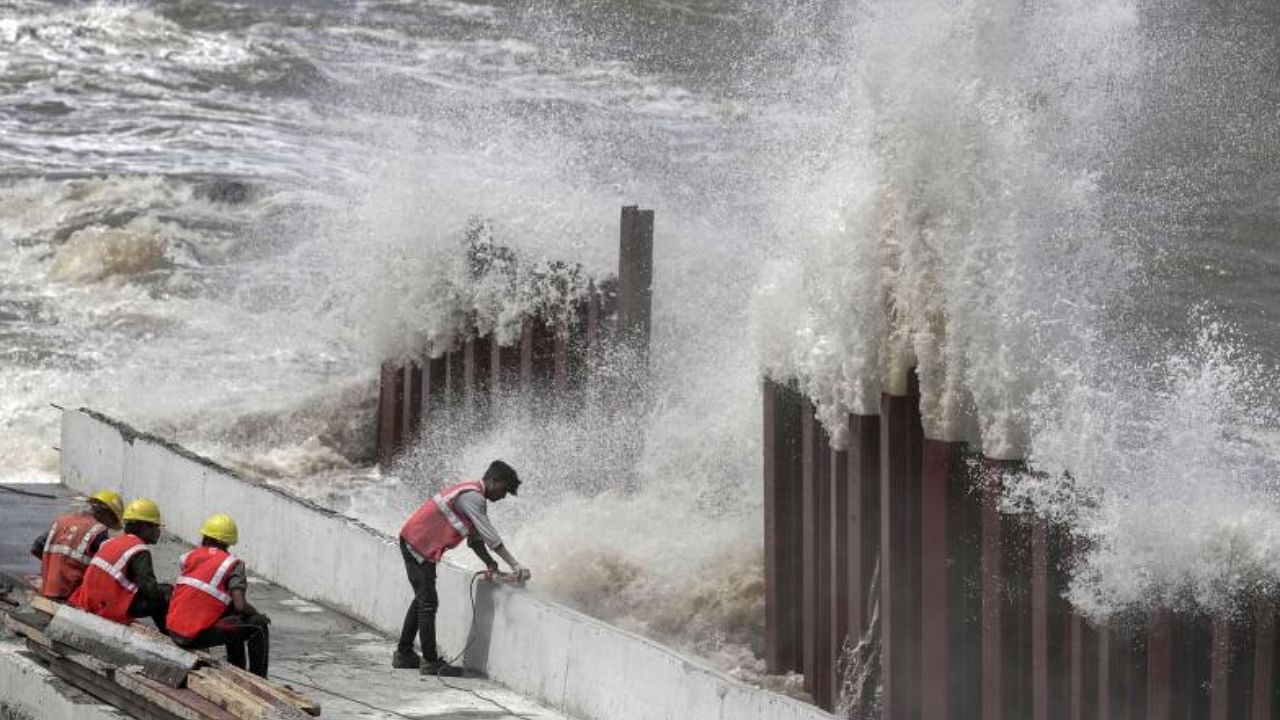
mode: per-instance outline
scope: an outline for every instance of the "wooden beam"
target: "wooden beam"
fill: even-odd
[[[300,720],[308,716],[296,707],[275,699],[264,697],[233,680],[226,674],[216,669],[204,668],[187,673],[187,687],[197,694],[229,712],[239,720]]]
[[[188,689],[171,688],[132,670],[117,670],[114,674],[114,681],[122,688],[132,693],[183,720],[235,720],[235,716]]]

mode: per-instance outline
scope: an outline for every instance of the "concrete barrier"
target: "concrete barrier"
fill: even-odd
[[[226,469],[205,458],[90,410],[64,412],[61,444],[62,480],[80,492],[103,486],[118,489],[127,497],[149,496],[161,505],[167,530],[193,543],[202,520],[211,512],[230,512],[240,524],[241,542],[233,550],[256,572],[308,599],[337,609],[396,636],[411,595],[395,540],[358,521]],[[437,577],[442,606],[438,618],[438,645],[447,657],[464,652],[465,664],[518,691],[584,720],[828,720],[833,717],[817,707],[740,683],[657,644],[525,592],[481,583],[476,589],[473,614],[470,573],[458,567],[443,562]]]
[[[128,716],[85,695],[55,676],[47,669],[25,654],[25,645],[15,640],[0,637],[0,720],[128,720]]]

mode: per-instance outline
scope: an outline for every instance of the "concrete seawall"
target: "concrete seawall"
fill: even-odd
[[[168,530],[193,543],[197,528],[208,514],[219,511],[231,513],[241,525],[241,543],[234,550],[255,571],[303,596],[347,613],[388,633],[397,634],[411,595],[394,539],[362,523],[226,469],[209,460],[89,410],[64,412],[61,445],[63,482],[80,492],[101,486],[116,488],[128,497],[149,496],[161,504]],[[518,691],[585,720],[828,720],[833,717],[816,707],[740,683],[650,641],[524,592],[482,584],[477,587],[473,622],[469,572],[444,563],[437,579],[442,608],[437,622],[440,650],[451,657],[466,648],[465,664]]]

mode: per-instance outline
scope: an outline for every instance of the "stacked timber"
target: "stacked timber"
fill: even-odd
[[[191,652],[177,647],[164,635],[140,625],[121,625],[38,596],[32,596],[28,609],[3,607],[5,628],[26,639],[27,646],[37,660],[66,682],[139,720],[292,720],[321,715],[319,706],[303,695],[259,677],[202,652]]]

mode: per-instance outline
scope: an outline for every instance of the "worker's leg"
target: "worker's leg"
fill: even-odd
[[[165,622],[168,610],[168,601],[162,597],[145,598],[140,594],[132,600],[128,609],[129,616],[133,618],[151,618],[157,628],[163,633],[166,629]]]
[[[408,578],[414,592],[414,597],[406,611],[398,644],[396,658],[392,663],[399,667],[411,667],[414,663],[413,643],[415,639],[421,637],[423,656],[435,657],[434,632],[434,619],[436,606],[435,579],[435,565],[428,562],[419,562],[401,541],[401,550]],[[423,617],[430,617],[431,621],[428,628],[424,630]],[[424,608],[429,609],[429,613],[424,613]]]
[[[438,606],[438,597],[436,587],[436,564],[424,561],[421,565],[421,573],[420,590],[417,595],[419,635],[424,662],[431,662],[439,659],[436,643],[435,623]]]

